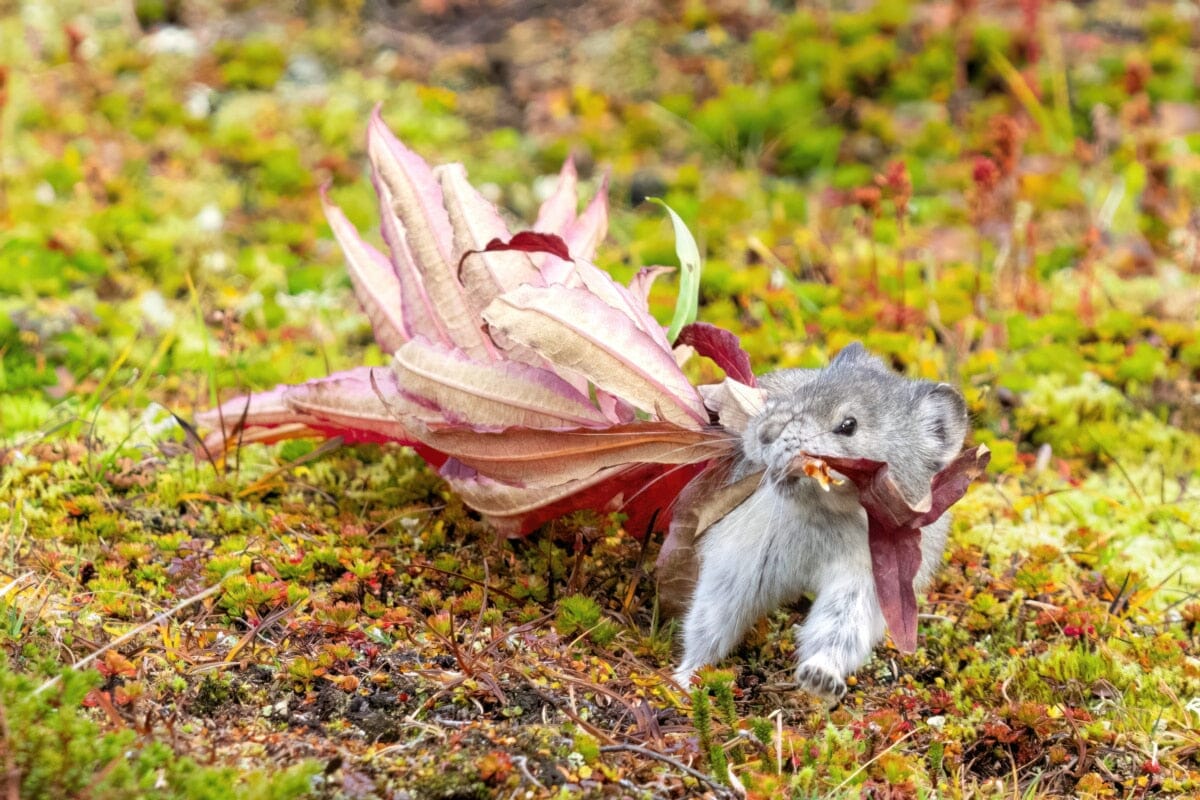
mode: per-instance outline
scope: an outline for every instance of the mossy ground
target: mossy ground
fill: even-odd
[[[538,3],[309,3],[298,14],[281,3],[9,3],[0,19],[0,62],[7,65],[0,125],[0,625],[0,786],[25,798],[680,796],[720,790],[726,767],[758,797],[1184,797],[1200,793],[1200,442],[1198,14],[1179,3],[875,3],[851,12],[803,2],[796,11],[744,11],[741,3],[591,4],[552,18]],[[622,534],[619,519],[586,515],[563,520],[525,541],[499,541],[406,451],[297,442],[195,461],[176,422],[221,397],[383,360],[354,301],[316,196],[322,182],[361,228],[374,225],[362,134],[374,102],[397,133],[431,161],[461,160],[504,208],[527,221],[558,162],[571,151],[593,183],[602,165],[613,169],[613,227],[600,261],[622,278],[643,264],[674,263],[670,228],[656,208],[630,204],[635,195],[662,194],[687,220],[707,253],[700,317],[740,332],[759,369],[816,364],[856,337],[913,376],[941,376],[964,386],[993,470],[958,507],[946,565],[923,606],[921,649],[907,657],[882,646],[832,714],[788,687],[797,609],[776,612],[690,700],[668,682],[674,627],[656,617],[652,567],[657,546]],[[674,289],[665,280],[652,299],[660,319],[669,318]]]

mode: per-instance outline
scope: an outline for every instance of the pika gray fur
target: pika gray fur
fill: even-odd
[[[726,657],[759,617],[807,593],[815,596],[806,620],[796,630],[798,661],[796,680],[801,687],[834,705],[846,691],[845,678],[864,663],[883,636],[886,627],[875,592],[865,512],[858,502],[857,490],[848,481],[825,492],[814,479],[789,475],[789,467],[798,453],[885,461],[900,491],[913,503],[927,493],[932,477],[960,452],[968,428],[967,410],[960,394],[948,384],[903,379],[856,343],[843,349],[826,368],[776,371],[759,379],[766,403],[745,430],[733,480],[764,470],[763,482],[749,498],[705,532],[698,542],[699,576],[683,625],[683,656],[675,678],[685,686],[695,669]],[[940,562],[950,524],[946,515],[921,531],[922,563],[914,584],[922,591]]]

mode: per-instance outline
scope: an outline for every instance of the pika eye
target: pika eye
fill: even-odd
[[[849,417],[844,418],[834,431],[834,433],[846,436],[850,436],[855,433],[857,425],[856,418],[847,416]]]

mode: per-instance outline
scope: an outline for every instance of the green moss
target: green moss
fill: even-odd
[[[55,686],[38,694],[31,678],[14,674],[6,664],[0,664],[0,701],[3,705],[6,731],[21,731],[18,738],[5,733],[5,744],[21,798],[43,800],[87,794],[97,798],[163,798],[169,800],[216,800],[220,798],[265,798],[283,800],[313,796],[311,780],[319,765],[305,763],[270,773],[251,771],[241,775],[232,769],[205,767],[175,754],[166,744],[139,742],[132,729],[108,734],[80,710],[85,697],[99,684],[95,673],[64,672]]]

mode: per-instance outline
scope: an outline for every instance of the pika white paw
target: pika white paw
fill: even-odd
[[[809,659],[798,666],[796,673],[796,681],[802,689],[822,699],[831,707],[836,706],[848,690],[843,678],[827,665],[818,659]]]
[[[694,670],[681,668],[674,673],[673,677],[675,682],[686,692],[691,691],[691,681],[694,674]]]

